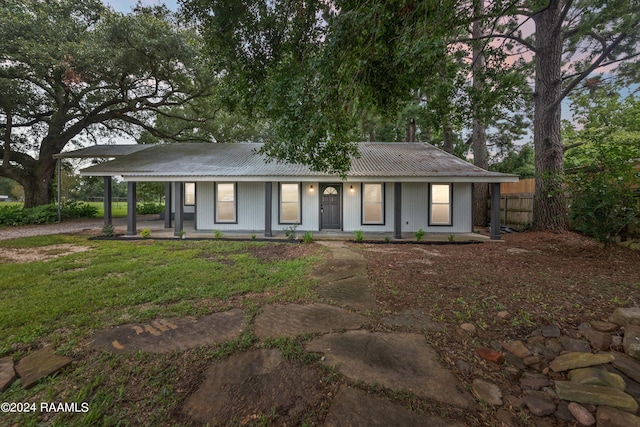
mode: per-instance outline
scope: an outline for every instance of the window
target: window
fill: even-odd
[[[233,183],[216,183],[216,216],[215,223],[236,223],[236,185]]]
[[[196,188],[195,183],[185,183],[184,186],[184,204],[190,206],[191,206],[195,205],[196,191],[195,186]]]
[[[362,212],[362,224],[384,224],[384,188],[383,184],[363,184],[362,199],[362,203],[363,207]]]
[[[300,208],[300,184],[296,183],[280,183],[280,223],[290,223],[299,224],[301,215]]]
[[[451,184],[431,184],[430,199],[430,225],[451,225]]]

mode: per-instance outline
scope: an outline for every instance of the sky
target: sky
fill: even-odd
[[[117,11],[126,13],[130,12],[134,8],[138,1],[136,0],[104,0],[104,3],[111,6]],[[171,10],[178,10],[178,0],[141,0],[142,6],[150,6],[164,4]]]

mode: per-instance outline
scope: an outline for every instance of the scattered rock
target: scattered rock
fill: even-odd
[[[640,326],[633,325],[629,325],[625,327],[625,331],[623,343],[624,350],[627,355],[635,359],[640,360]]]
[[[527,367],[526,366],[522,360],[522,359],[518,357],[511,353],[507,353],[505,356],[506,361],[511,365],[520,369],[524,369]]]
[[[604,406],[599,406],[596,415],[598,427],[640,427],[640,418],[627,412],[610,407]]]
[[[568,422],[572,423],[576,422],[575,418],[571,413],[568,408],[568,404],[569,402],[561,400],[558,406],[554,415],[557,419]]]
[[[529,356],[523,359],[523,363],[528,366],[534,365],[540,363],[541,361],[539,357],[537,356],[531,355],[533,356]]]
[[[549,379],[544,375],[529,375],[520,379],[520,387],[524,389],[535,390],[540,390],[544,387],[551,385]]]
[[[516,420],[513,414],[509,411],[501,408],[497,410],[496,415],[496,419],[500,422],[501,422],[503,426],[510,427],[515,427],[519,425],[516,421]]]
[[[575,352],[570,352],[559,356],[551,362],[549,368],[555,372],[559,372],[579,368],[592,366],[611,362],[614,358],[613,354],[607,353],[596,354]]]
[[[588,342],[582,340],[576,339],[571,338],[563,335],[560,339],[563,347],[566,351],[571,352],[578,352],[591,353],[591,348]]]
[[[640,326],[640,308],[636,307],[632,308],[622,308],[620,307],[615,309],[609,321],[621,326],[632,325]]]
[[[583,406],[575,402],[568,403],[568,410],[579,423],[584,426],[591,426],[596,423],[595,417]]]
[[[523,359],[531,355],[530,350],[526,347],[523,342],[518,340],[516,341],[502,342],[502,348],[511,353],[522,359]]]
[[[518,409],[524,407],[524,402],[522,398],[511,395],[505,395],[503,398],[504,405],[511,408]]]
[[[612,338],[610,334],[591,329],[587,329],[582,331],[583,335],[588,339],[590,344],[593,349],[600,350],[609,350],[611,346],[612,342]]]
[[[592,385],[583,385],[571,382],[555,381],[556,390],[560,399],[576,402],[589,404],[610,406],[630,412],[635,413],[638,409],[638,403],[629,395],[615,388]]]
[[[542,336],[547,338],[554,337],[556,338],[561,336],[561,332],[557,325],[546,325],[541,328],[542,332]]]
[[[544,416],[552,414],[556,411],[556,406],[551,397],[551,396],[544,392],[536,391],[530,391],[525,394],[524,399],[524,403],[531,413],[537,416]]]
[[[640,363],[632,359],[618,353],[614,353],[614,360],[612,361],[612,365],[627,375],[635,381],[640,383]]]
[[[15,370],[21,379],[22,387],[26,389],[36,384],[40,379],[50,375],[67,366],[73,361],[69,358],[55,354],[54,349],[49,347],[35,351],[21,359],[15,366]]]
[[[498,386],[492,383],[485,381],[481,379],[474,379],[472,386],[472,392],[479,400],[484,401],[488,404],[495,406],[503,405],[502,392]]]
[[[455,361],[456,366],[464,375],[468,375],[469,374],[471,370],[471,366],[466,362],[462,360],[456,360],[456,363]]]
[[[7,357],[0,359],[0,392],[4,391],[8,388],[15,378],[16,374],[15,375],[14,363],[12,357]]]
[[[504,361],[504,357],[501,353],[482,347],[478,347],[476,350],[477,354],[484,360],[498,364],[502,364]]]
[[[497,317],[504,320],[508,320],[512,318],[511,314],[507,311],[501,311],[497,313]]]
[[[471,334],[476,334],[477,331],[476,326],[470,323],[464,323],[460,325],[460,329]]]
[[[546,341],[546,347],[551,351],[557,356],[559,354],[563,351],[563,346],[559,338],[551,338],[547,340]]]
[[[619,328],[618,325],[612,322],[594,320],[590,322],[591,327],[598,331],[603,332],[613,332],[617,330]]]
[[[582,368],[580,369],[572,370],[568,375],[571,381],[578,384],[589,385],[597,385],[615,388],[619,390],[624,391],[626,387],[624,380],[620,376],[602,369],[594,368]]]

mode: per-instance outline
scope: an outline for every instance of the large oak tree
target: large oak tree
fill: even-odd
[[[50,203],[52,199],[52,181],[55,171],[55,161],[52,156],[71,144],[79,145],[100,142],[125,135],[136,137],[143,130],[166,139],[181,141],[193,140],[192,129],[208,118],[206,110],[201,117],[180,115],[178,120],[191,121],[192,125],[179,127],[180,132],[166,133],[154,126],[158,115],[170,115],[182,109],[195,99],[208,95],[214,83],[199,54],[201,45],[193,29],[181,28],[166,8],[138,8],[131,14],[116,13],[96,0],[10,0],[4,2],[0,12],[0,129],[2,133],[0,152],[0,175],[18,182],[24,186],[26,207]]]

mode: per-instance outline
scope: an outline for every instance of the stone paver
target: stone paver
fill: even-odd
[[[362,311],[375,309],[375,300],[369,289],[369,279],[364,276],[357,276],[343,279],[338,281],[326,283],[318,286],[316,290],[321,297],[329,300],[338,304],[347,306]]]
[[[16,374],[15,372],[13,358],[11,357],[7,357],[0,359],[0,392],[4,391],[8,388],[15,378]]]
[[[559,398],[565,400],[588,404],[608,406],[627,411],[633,413],[637,412],[639,405],[631,396],[615,388],[592,385],[585,385],[562,381],[556,381],[555,386]]]
[[[380,384],[388,388],[410,392],[422,397],[466,408],[471,406],[472,398],[468,393],[464,392],[456,379],[449,370],[440,365],[438,355],[428,344],[422,335],[410,333],[373,333],[366,331],[350,331],[343,334],[327,334],[309,342],[306,347],[307,351],[318,352],[324,355],[324,364],[337,366],[340,371],[351,380],[364,382],[368,384]]]
[[[111,351],[115,353],[132,353],[138,351],[144,351],[152,353],[160,353],[178,350],[184,350],[227,341],[238,337],[246,326],[244,313],[239,309],[230,310],[198,318],[189,317],[172,319],[159,319],[146,324],[133,324],[125,325],[97,333],[94,337],[92,344],[94,348]]]
[[[47,347],[35,351],[24,357],[15,365],[15,369],[18,375],[21,379],[22,388],[29,388],[37,383],[41,379],[54,373],[70,364],[72,360],[66,357],[54,354],[54,348]]]
[[[269,305],[264,307],[262,312],[255,319],[255,334],[260,339],[269,339],[283,336],[294,337],[302,333],[327,333],[333,330],[346,329],[358,329],[368,320],[367,316],[351,312],[345,309],[324,304],[289,304],[287,305]]]
[[[332,427],[346,426],[357,427],[379,426],[390,427],[421,426],[438,427],[462,427],[463,424],[444,420],[438,417],[422,415],[413,412],[400,405],[362,391],[342,386],[330,408],[325,421],[325,427]]]
[[[296,414],[302,414],[313,411],[322,396],[322,384],[313,373],[313,369],[286,361],[277,349],[262,349],[235,355],[225,360],[213,364],[205,373],[205,380],[194,394],[188,397],[182,409],[183,413],[196,421],[218,425],[237,425],[231,421],[236,420],[238,425],[244,425],[262,415],[270,416],[274,410],[276,414],[295,418]]]
[[[382,321],[388,325],[393,326],[411,327],[434,332],[443,332],[446,328],[446,324],[442,322],[433,321],[429,315],[419,310],[406,310],[396,315],[388,316],[383,318]]]

